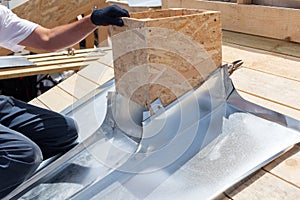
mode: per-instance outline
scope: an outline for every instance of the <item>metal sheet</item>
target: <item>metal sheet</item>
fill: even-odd
[[[224,66],[224,68],[218,70],[207,80],[206,84],[184,96],[179,101],[160,111],[144,122],[143,133],[140,143],[135,142],[124,134],[105,134],[97,129],[104,119],[105,111],[99,111],[106,98],[104,94],[113,89],[113,84],[103,88],[99,92],[83,101],[79,105],[70,110],[73,116],[88,116],[93,109],[97,108],[96,113],[101,114],[100,119],[92,129],[85,128],[88,134],[79,146],[52,163],[22,186],[13,192],[8,198],[39,199],[51,198],[56,199],[156,199],[210,199],[217,196],[225,190],[283,153],[294,144],[300,142],[300,126],[298,121],[243,100],[236,92]],[[68,166],[73,166],[74,162],[78,166],[69,170]],[[67,194],[62,196],[64,189]],[[95,103],[100,107],[93,107]],[[90,133],[95,129],[95,133]]]
[[[35,66],[35,64],[27,59],[26,57],[22,56],[0,56],[0,68],[11,68],[16,67],[31,66]]]

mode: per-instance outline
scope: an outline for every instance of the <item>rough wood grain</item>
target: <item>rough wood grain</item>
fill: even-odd
[[[71,0],[67,1],[51,0],[30,0],[19,6],[13,9],[13,12],[17,14],[20,17],[32,21],[41,25],[48,28],[53,28],[53,27],[73,22],[77,16],[86,13],[90,13],[94,7],[100,7],[98,8],[104,7],[108,5],[104,0],[92,0],[88,1],[82,0]],[[7,50],[1,50],[4,48],[0,48],[0,55],[7,55]],[[38,53],[42,53],[42,51],[35,49],[30,49],[34,52]],[[89,37],[88,41],[94,40],[91,34]],[[89,48],[92,44],[89,42]]]
[[[220,13],[212,11],[197,10],[191,9],[173,9],[169,10],[165,10],[142,12],[131,14],[131,18],[124,18],[125,27],[111,27],[115,75],[118,92],[130,98],[140,104],[147,107],[159,97],[164,106],[168,105],[186,92],[195,87],[199,86],[208,75],[217,68],[221,66],[222,61],[221,42],[221,32]]]
[[[128,2],[127,0],[107,0],[106,2],[110,5],[117,5],[129,11],[130,12],[140,12],[149,10],[158,9],[161,7],[129,7]]]
[[[84,13],[91,12],[95,6],[99,7],[103,7],[107,5],[104,0],[92,0],[88,1],[82,0],[71,0],[67,1],[51,0],[30,0],[19,6],[13,9],[13,10],[18,16],[32,21],[49,28],[60,25],[64,24],[69,23],[75,19],[79,15]]]

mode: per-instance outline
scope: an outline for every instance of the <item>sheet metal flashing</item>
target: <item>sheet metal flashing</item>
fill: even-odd
[[[6,68],[21,67],[30,66],[34,66],[37,65],[27,59],[26,57],[22,56],[0,56],[0,68]]]
[[[106,104],[108,109],[104,109],[107,93],[115,91],[113,80],[98,90],[72,109],[68,109],[68,115],[72,116],[79,122],[81,139],[81,143],[75,148],[39,171],[30,179],[10,194],[6,199],[53,199],[184,199],[211,199],[216,197],[224,191],[282,154],[287,150],[300,141],[300,122],[296,120],[246,101],[239,96],[229,78],[226,65],[213,73],[207,81],[201,87],[185,95],[169,106],[160,110],[153,116],[143,122],[141,139],[135,141],[130,135],[121,131],[103,131],[103,123],[109,127],[115,127],[115,123],[111,123],[105,119],[105,115],[111,111],[110,103]],[[126,120],[126,115],[118,119]],[[124,111],[123,107],[115,110]],[[113,105],[123,105],[118,102]]]

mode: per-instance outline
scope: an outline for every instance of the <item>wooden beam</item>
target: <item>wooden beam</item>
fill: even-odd
[[[237,45],[231,45],[223,44],[223,61],[227,62],[231,62],[240,59],[244,61],[243,67],[246,68],[272,75],[290,80],[296,81],[300,83],[300,59],[293,57],[286,56],[282,56],[279,54],[271,53],[264,51],[254,49],[245,47],[241,47]],[[270,81],[273,83],[274,85],[274,81]]]
[[[78,100],[73,96],[62,89],[58,87],[53,87],[51,89],[36,98],[41,102],[41,103],[45,105],[51,110],[58,112],[60,112],[69,106],[74,102]]]
[[[49,109],[46,105],[42,103],[39,99],[36,98],[32,99],[29,103],[28,101],[29,104],[37,106],[45,109]]]
[[[58,87],[59,87],[76,98],[77,99],[79,99],[91,92],[98,87],[98,84],[95,83],[77,74],[75,74],[65,80],[59,84],[58,83]]]
[[[192,0],[165,0],[163,6],[168,8],[173,7],[180,7],[213,10],[221,11],[223,29],[228,30],[245,33],[262,36],[278,39],[296,42],[300,42],[300,33],[299,35],[300,25],[299,21],[300,17],[300,9],[295,9],[263,6],[259,5],[244,5],[233,3],[224,2]]]
[[[252,4],[252,0],[237,0],[237,3],[240,4]]]
[[[246,68],[242,68],[233,73],[231,77],[236,88],[240,90],[264,99],[267,99],[275,103],[280,104],[293,109],[300,111],[300,102],[295,100],[299,97],[298,93],[300,90],[300,83],[299,81],[287,79],[273,75],[267,74],[263,72],[258,71]]]
[[[275,39],[258,36],[241,33],[223,30],[223,44],[225,43],[229,43],[239,45],[241,46],[264,50],[270,52],[278,53],[280,54],[292,56],[300,58],[300,45],[297,43],[291,42]]]
[[[32,55],[26,56],[29,60],[36,64],[35,66],[20,67],[10,68],[5,68],[0,70],[0,79],[5,79],[12,78],[42,74],[47,74],[55,72],[60,72],[68,70],[78,70],[86,66],[92,62],[97,60],[101,57],[105,57],[107,55],[101,53],[96,49],[86,49],[82,50],[76,50],[75,55],[71,56],[67,55],[66,51],[61,52],[51,53]],[[108,55],[110,55],[112,51],[109,51]]]
[[[300,160],[300,148],[299,146],[295,146],[295,147],[277,159],[272,162],[268,165],[264,167],[264,169],[277,176],[300,188],[300,164],[299,166]]]

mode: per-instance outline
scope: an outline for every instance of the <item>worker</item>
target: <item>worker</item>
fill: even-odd
[[[0,96],[0,199],[5,196],[25,180],[33,174],[43,160],[65,152],[74,147],[77,143],[78,132],[76,124],[74,120],[61,114],[37,107],[7,96]],[[112,25],[123,26],[122,17],[129,17],[129,12],[115,5],[93,10],[92,14],[83,18],[76,22],[60,26],[49,29],[37,24],[18,17],[11,10],[0,4],[0,46],[16,51],[21,51],[25,46],[48,51],[55,51],[72,46],[80,41],[95,30],[99,25]]]

